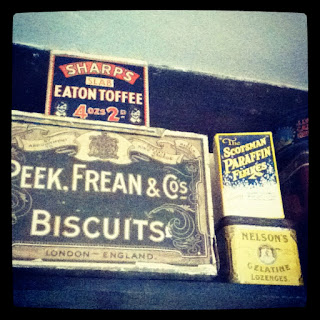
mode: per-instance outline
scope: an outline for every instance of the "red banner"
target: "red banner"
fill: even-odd
[[[89,61],[80,61],[78,62],[70,63],[59,66],[65,77],[68,78],[79,75],[83,75],[87,74],[91,75],[95,75],[99,74],[114,77],[118,79],[123,80],[133,85],[138,78],[139,78],[139,74],[132,71],[116,65],[110,63],[106,63]]]

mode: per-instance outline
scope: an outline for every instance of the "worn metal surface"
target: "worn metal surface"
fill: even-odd
[[[81,269],[87,269],[136,272],[150,272],[162,274],[172,273],[176,274],[213,276],[218,273],[213,248],[215,244],[213,230],[213,220],[207,138],[199,134],[171,131],[157,128],[112,126],[104,122],[71,119],[12,111],[12,226],[13,260],[14,266]]]

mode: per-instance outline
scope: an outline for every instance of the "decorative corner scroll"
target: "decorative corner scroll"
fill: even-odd
[[[11,190],[12,190],[11,196],[12,218],[12,223],[13,225],[17,223],[19,218],[25,215],[31,210],[32,206],[32,198],[29,192],[23,188],[18,185],[15,178],[12,178],[12,186]],[[12,159],[11,169],[13,173],[16,169],[16,164],[19,161],[25,163],[25,158],[22,152],[20,152],[14,145],[11,150]]]
[[[195,212],[190,206],[186,205],[178,205],[166,203],[152,210],[145,215],[149,218],[157,214],[167,216],[167,224],[166,228],[167,232],[167,237],[172,238],[172,243],[175,248],[179,250],[185,255],[202,255],[202,249],[201,244],[203,241],[203,236],[198,232],[194,217],[195,216]]]

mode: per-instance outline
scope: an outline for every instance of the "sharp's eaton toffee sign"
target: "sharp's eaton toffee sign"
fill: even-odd
[[[187,274],[216,275],[216,262],[213,249],[213,224],[211,202],[210,181],[207,163],[208,143],[205,136],[144,127],[120,126],[94,121],[80,120],[14,112],[12,127],[12,203],[13,253],[14,265],[75,268],[168,272]]]
[[[66,116],[91,120],[100,120],[112,122],[133,124],[149,126],[148,83],[148,70],[146,65],[142,62],[118,61],[82,55],[80,56],[51,52],[48,79],[45,114],[49,115]]]

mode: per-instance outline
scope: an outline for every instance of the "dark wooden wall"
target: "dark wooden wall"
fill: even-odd
[[[149,88],[150,126],[161,127],[173,130],[194,132],[208,135],[210,143],[210,150],[212,150],[212,139],[215,133],[221,132],[272,131],[287,121],[288,113],[294,114],[307,109],[308,101],[308,92],[300,90],[252,82],[218,78],[210,75],[169,69],[149,65]],[[44,113],[47,81],[47,74],[49,58],[49,51],[41,50],[20,45],[13,45],[13,77],[12,108],[17,110]]]

